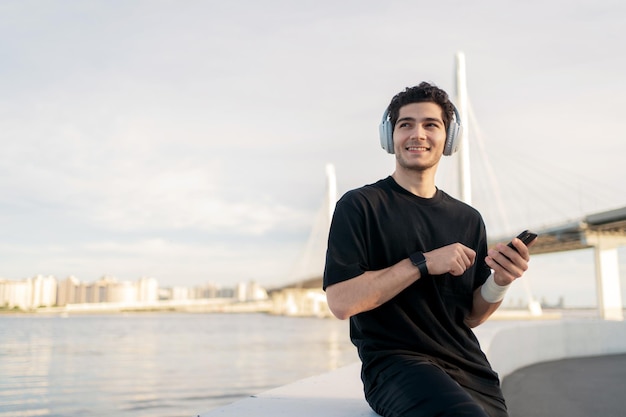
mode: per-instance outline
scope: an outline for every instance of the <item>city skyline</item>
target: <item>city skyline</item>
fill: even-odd
[[[122,306],[154,307],[163,301],[183,301],[203,299],[231,299],[238,302],[266,300],[268,296],[266,289],[255,282],[240,282],[231,287],[209,282],[191,287],[182,286],[162,287],[155,278],[142,277],[135,280],[120,280],[115,277],[105,276],[93,281],[83,281],[73,276],[59,279],[53,276],[39,275],[19,280],[8,280],[0,278],[0,310],[36,311],[41,308],[75,306],[74,311],[81,311],[80,304],[114,304]],[[168,303],[163,307],[172,307],[174,304]],[[94,310],[91,306],[87,311]]]

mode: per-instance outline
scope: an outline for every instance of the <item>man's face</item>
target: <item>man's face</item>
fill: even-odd
[[[399,116],[393,131],[394,147],[397,163],[402,168],[422,171],[436,167],[443,153],[446,136],[445,126],[443,120],[441,107],[437,104],[432,102],[410,103],[400,108]]]

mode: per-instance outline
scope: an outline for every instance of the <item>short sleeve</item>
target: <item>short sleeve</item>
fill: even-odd
[[[359,276],[368,269],[367,260],[367,249],[365,235],[365,214],[362,205],[358,203],[358,197],[352,192],[343,196],[338,202],[336,206],[330,228],[323,282],[324,291],[329,285],[335,284]]]

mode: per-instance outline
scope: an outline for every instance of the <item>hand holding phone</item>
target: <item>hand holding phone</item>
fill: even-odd
[[[536,237],[537,239],[537,234],[526,230],[522,232],[516,237],[519,239],[526,245],[527,245],[532,242]],[[512,242],[512,241],[506,245],[513,249],[517,251]]]
[[[520,277],[524,273],[525,269],[521,264],[504,267],[504,266],[492,257],[491,256],[491,261],[497,264],[502,268],[508,271],[509,277],[508,281],[497,283],[494,278],[490,281],[488,279],[481,289],[481,293],[484,299],[490,302],[500,301],[503,296],[503,289],[508,288],[512,281]],[[527,246],[537,238],[538,234],[525,230],[516,237],[519,239]],[[519,252],[511,240],[507,245],[507,246],[519,253]],[[503,257],[512,262],[504,253],[500,252]],[[495,276],[492,273],[491,278]],[[502,248],[499,243],[498,247]],[[511,275],[515,273],[515,277]],[[490,282],[495,285],[488,284]]]

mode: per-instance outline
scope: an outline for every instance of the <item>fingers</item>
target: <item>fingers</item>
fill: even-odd
[[[501,243],[496,245],[496,247],[488,251],[488,257],[486,258],[486,262],[490,268],[500,274],[505,274],[510,280],[521,277],[528,268],[529,255],[528,248],[518,239],[516,238],[512,240],[515,250],[506,245]]]
[[[459,244],[457,248],[457,257],[453,258],[451,263],[450,274],[455,276],[459,276],[463,274],[466,270],[474,264],[476,253],[471,249]]]
[[[525,245],[520,239],[516,238],[515,237],[512,241],[513,246],[514,246],[516,251],[522,256],[522,258],[528,261],[530,257],[528,247],[533,245],[536,241],[537,240],[536,238],[532,241],[529,244],[529,246]],[[512,249],[508,246],[507,244],[507,249]]]
[[[429,252],[424,254],[425,255],[429,272],[434,275],[449,273],[455,276],[460,276],[470,267],[474,264],[476,255],[475,251],[459,243],[455,243]]]

